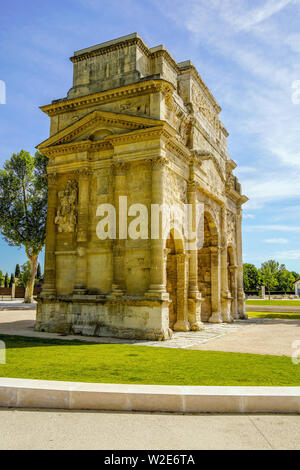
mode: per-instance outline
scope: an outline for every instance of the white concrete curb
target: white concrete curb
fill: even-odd
[[[135,385],[83,383],[0,378],[0,407],[33,408],[45,408],[83,410],[138,411],[191,413],[300,413],[300,387],[202,387]]]

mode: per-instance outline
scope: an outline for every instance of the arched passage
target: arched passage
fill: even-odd
[[[186,331],[190,330],[187,318],[187,258],[184,252],[184,245],[182,240],[178,233],[173,228],[166,242],[167,255],[166,268],[166,289],[170,296],[169,315],[169,328],[176,331]]]
[[[199,290],[203,298],[201,318],[204,321],[221,322],[220,280],[220,261],[219,238],[217,226],[213,217],[209,211],[204,211],[204,227],[203,244],[202,248],[198,250],[198,282]]]

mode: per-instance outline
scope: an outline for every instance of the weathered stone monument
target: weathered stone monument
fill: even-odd
[[[37,147],[49,158],[48,175],[49,185],[44,287],[38,303],[36,330],[158,340],[168,339],[173,332],[203,329],[203,322],[226,322],[245,317],[242,260],[242,204],[248,200],[241,193],[241,187],[233,172],[236,166],[227,153],[226,144],[228,133],[219,119],[220,107],[190,61],[177,63],[163,46],[148,48],[137,33],[76,52],[71,59],[74,65],[74,81],[67,97],[40,108],[51,117],[50,138]],[[186,214],[185,206],[189,208],[187,219],[197,239],[197,244],[178,228],[178,216],[169,218],[166,234],[162,232],[164,207],[176,206],[179,213]]]

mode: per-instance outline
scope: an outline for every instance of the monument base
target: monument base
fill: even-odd
[[[35,330],[54,333],[67,334],[78,334],[86,336],[113,337],[117,338],[162,341],[170,339],[171,335],[168,322],[168,312],[169,302],[124,296],[116,299],[103,296],[85,295],[81,296],[77,295],[75,300],[73,296],[59,297],[52,300],[39,298],[38,303]]]

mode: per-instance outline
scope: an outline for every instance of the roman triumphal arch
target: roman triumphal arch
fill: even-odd
[[[242,205],[247,201],[233,172],[236,166],[226,150],[227,132],[219,117],[221,109],[192,63],[188,61],[178,63],[163,46],[149,48],[136,33],[76,52],[71,59],[74,65],[73,86],[66,97],[41,108],[51,119],[50,137],[37,147],[49,158],[48,173],[48,207],[44,286],[38,302],[36,329],[42,331],[161,340],[169,339],[174,331],[196,331],[205,328],[205,322],[230,322],[234,319],[245,318],[242,260]]]

